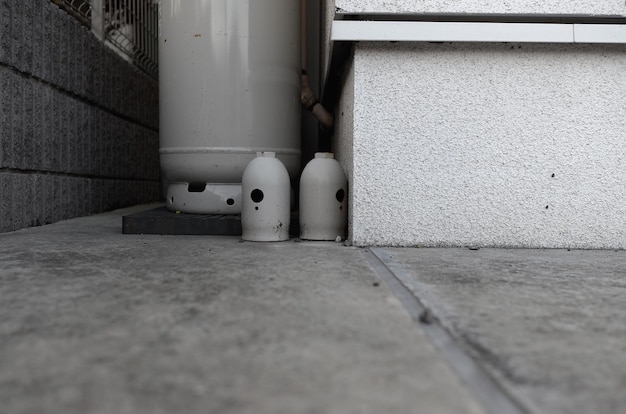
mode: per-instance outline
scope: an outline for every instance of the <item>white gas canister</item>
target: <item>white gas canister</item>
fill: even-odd
[[[299,215],[300,225],[300,238],[307,240],[335,240],[339,237],[343,238],[345,234],[347,218],[347,181],[343,169],[332,153],[316,153],[315,158],[308,163],[302,173],[300,181]]]
[[[283,241],[289,239],[290,214],[290,179],[286,168],[273,152],[259,152],[256,157],[248,164],[243,173],[242,182],[242,210],[241,214],[242,234],[242,239],[249,241]]]

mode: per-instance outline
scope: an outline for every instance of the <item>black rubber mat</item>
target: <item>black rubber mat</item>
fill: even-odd
[[[240,215],[216,215],[192,214],[170,211],[165,206],[154,209],[129,215],[123,217],[122,234],[150,234],[173,235],[210,235],[241,236],[241,220]]]
[[[210,235],[233,236],[242,236],[241,215],[194,214],[170,211],[165,207],[161,207],[150,210],[123,216],[122,234],[149,234],[172,235]],[[299,237],[299,224],[297,211],[291,214],[290,237],[294,238]]]

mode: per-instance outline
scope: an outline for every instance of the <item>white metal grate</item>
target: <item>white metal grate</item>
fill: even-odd
[[[124,53],[138,66],[156,78],[158,71],[158,4],[152,0],[105,0],[103,13],[104,19],[104,38]]]
[[[95,35],[108,45],[113,47],[118,53],[154,78],[158,78],[158,0],[50,0],[75,17],[84,25],[91,28]]]
[[[90,27],[91,23],[91,5],[90,0],[52,0],[52,2],[56,4],[63,9],[78,19],[84,26]]]

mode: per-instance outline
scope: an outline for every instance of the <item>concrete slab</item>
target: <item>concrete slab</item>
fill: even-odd
[[[360,249],[324,242],[243,243],[236,237],[196,236],[121,235],[122,216],[139,210],[126,209],[103,215],[71,220],[0,235],[0,398],[3,413],[273,413],[479,413],[484,412],[366,261]]]
[[[626,252],[619,251],[419,249],[381,249],[372,250],[407,288],[411,290],[449,332],[468,349],[482,365],[533,413],[618,413],[626,410],[626,271]]]

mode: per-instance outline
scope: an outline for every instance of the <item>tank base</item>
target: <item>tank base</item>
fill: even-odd
[[[241,195],[242,189],[241,184],[189,183],[182,182],[177,182],[169,185],[167,190],[166,205],[169,210],[195,214],[241,214]]]

